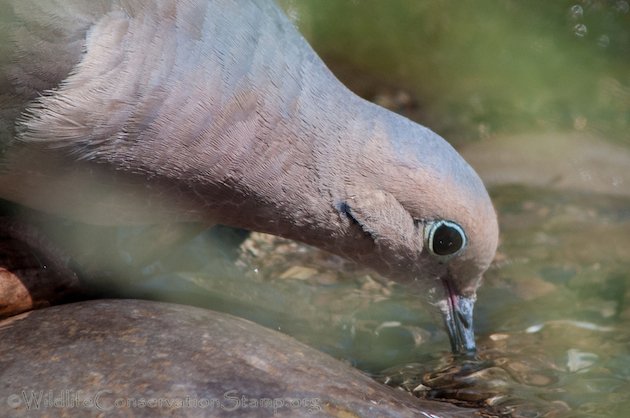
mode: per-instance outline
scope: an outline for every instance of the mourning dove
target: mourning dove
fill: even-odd
[[[66,217],[101,224],[196,220],[250,229],[298,240],[359,262],[392,279],[413,286],[442,313],[454,353],[475,350],[472,311],[481,277],[493,258],[499,237],[496,215],[484,185],[476,173],[444,139],[420,125],[356,96],[338,81],[272,0],[151,0],[0,0],[0,197]]]

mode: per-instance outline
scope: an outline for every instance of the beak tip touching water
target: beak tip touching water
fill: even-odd
[[[473,354],[476,350],[473,322],[473,317],[474,299],[462,296],[450,295],[450,298],[447,311],[444,314],[444,318],[451,345],[452,350],[454,354]]]

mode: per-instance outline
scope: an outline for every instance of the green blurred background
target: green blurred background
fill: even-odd
[[[630,8],[628,1],[470,0],[410,1],[406,0],[281,0],[282,5],[309,41],[340,79],[358,93],[373,99],[376,84],[381,89],[384,81],[394,88],[404,88],[415,100],[414,106],[405,112],[414,119],[419,119],[453,142],[507,132],[572,129],[594,131],[615,141],[630,143]]]

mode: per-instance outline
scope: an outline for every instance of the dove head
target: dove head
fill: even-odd
[[[482,276],[494,257],[498,240],[498,227],[496,214],[486,189],[478,175],[446,141],[428,129],[399,116],[387,112],[386,120],[373,125],[370,137],[361,148],[356,167],[361,174],[361,182],[352,186],[347,198],[337,209],[374,242],[373,246],[360,261],[371,266],[386,276],[403,283],[412,283],[443,316],[453,351],[459,353],[475,351],[472,311]]]

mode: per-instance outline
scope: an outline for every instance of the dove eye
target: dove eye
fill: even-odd
[[[462,250],[467,245],[467,239],[463,229],[455,222],[444,220],[437,221],[427,224],[426,229],[426,237],[429,250],[431,253],[437,256],[450,256],[455,254]]]

